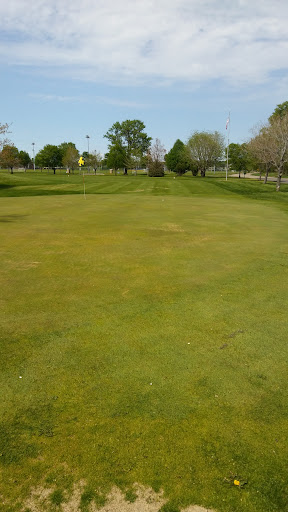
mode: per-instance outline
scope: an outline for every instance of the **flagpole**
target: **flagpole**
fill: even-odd
[[[227,135],[227,146],[226,163],[226,182],[228,178],[228,174],[229,156],[229,147],[230,129],[230,112],[229,110],[229,115],[226,123]]]

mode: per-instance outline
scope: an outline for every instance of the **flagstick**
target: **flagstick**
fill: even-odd
[[[229,146],[230,128],[230,110],[229,112],[229,116],[227,121],[228,125],[227,138],[227,152],[226,173],[226,182],[228,178],[228,174],[229,156]]]
[[[84,168],[82,172],[83,180],[83,189],[84,197],[86,200],[85,185],[84,172]]]

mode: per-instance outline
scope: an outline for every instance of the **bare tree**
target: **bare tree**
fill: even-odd
[[[270,148],[270,138],[269,134],[268,125],[263,125],[263,124],[254,129],[254,136],[247,145],[247,148],[250,155],[258,162],[260,166],[264,166],[265,172],[264,183],[267,183],[268,175],[272,165],[271,159]],[[261,178],[261,172],[260,174],[260,180]]]
[[[156,138],[154,143],[148,153],[148,175],[156,177],[164,177],[164,160],[166,151],[160,140]]]
[[[261,128],[256,136],[250,142],[250,147],[256,156],[258,155],[259,159],[267,165],[267,170],[270,164],[276,169],[277,174],[276,191],[279,191],[285,163],[288,162],[288,112],[284,116],[276,116],[269,119],[269,123]]]
[[[0,123],[0,135],[4,135],[4,134],[8,133],[9,125],[7,123],[3,124]],[[2,150],[4,146],[10,143],[9,139],[5,138],[6,139],[0,139],[0,151]]]
[[[102,157],[100,153],[101,152],[93,151],[86,158],[86,164],[89,168],[92,167],[92,170],[93,168],[95,174],[98,167],[100,167],[102,162]]]
[[[269,130],[269,143],[271,162],[275,167],[277,171],[277,176],[276,191],[280,191],[280,185],[285,163],[288,162],[288,113],[282,117],[276,117],[271,123]]]

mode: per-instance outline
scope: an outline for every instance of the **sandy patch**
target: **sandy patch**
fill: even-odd
[[[78,484],[79,485],[74,485],[73,492],[69,499],[66,503],[62,503],[61,508],[60,507],[61,512],[79,512],[81,511],[80,506],[81,499],[81,495],[85,487],[85,482],[83,481]]]
[[[32,488],[30,497],[24,502],[23,512],[28,509],[32,512],[42,512],[47,509],[48,501],[50,496],[53,491],[53,489],[41,487],[41,486],[36,487],[38,488]]]
[[[183,510],[182,512],[216,512],[211,509],[207,509],[196,505],[192,506],[191,506]]]
[[[38,265],[42,262],[37,261],[27,262],[24,261],[20,262],[10,261],[6,261],[7,264],[11,266],[10,267],[15,269],[18,270],[29,270],[29,269],[38,267]]]
[[[168,231],[179,232],[184,232],[184,228],[183,230],[182,227],[174,223],[168,223],[164,224],[164,229]]]
[[[124,496],[118,488],[114,487],[108,497],[107,504],[97,511],[101,512],[158,512],[159,510],[166,501],[163,497],[162,493],[157,494],[151,489],[146,489],[141,486],[135,487],[135,492],[137,495],[137,499],[132,503],[126,501]],[[96,508],[92,508],[93,512],[97,510]]]
[[[168,232],[183,232],[185,231],[182,227],[177,224],[173,223],[165,223],[161,227],[149,228],[152,230]]]
[[[167,501],[163,496],[163,492],[157,493],[150,488],[146,488],[140,485],[135,484],[134,489],[137,498],[133,503],[126,500],[124,495],[119,488],[113,487],[107,498],[106,504],[102,508],[98,508],[92,501],[89,507],[89,512],[159,512],[161,508]],[[51,497],[55,489],[38,486],[32,489],[30,496],[23,505],[22,512],[28,510],[32,512],[49,512],[55,509],[51,502]],[[64,495],[65,501],[60,504],[57,508],[58,512],[81,512],[80,503],[81,505],[81,496],[85,488],[85,482],[81,481],[75,484],[72,493],[68,496]],[[182,512],[215,512],[215,511],[195,505],[182,509]]]

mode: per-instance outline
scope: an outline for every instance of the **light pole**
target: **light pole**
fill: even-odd
[[[86,135],[87,140],[88,144],[88,156],[89,154],[89,142],[90,136],[88,135]]]
[[[33,162],[34,172],[35,170],[35,144],[33,141],[32,145],[33,153]]]

